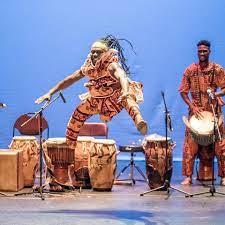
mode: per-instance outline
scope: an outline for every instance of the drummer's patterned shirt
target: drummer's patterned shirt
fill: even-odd
[[[207,68],[201,69],[199,63],[194,63],[185,69],[182,80],[179,88],[179,92],[182,93],[187,93],[187,95],[190,91],[192,102],[195,106],[198,106],[207,111],[211,111],[210,102],[209,95],[208,97],[207,89],[211,88],[210,89],[215,92],[218,88],[225,88],[225,73],[223,68],[218,64],[211,62],[210,62]],[[218,101],[220,106],[224,104],[222,98],[219,98]]]

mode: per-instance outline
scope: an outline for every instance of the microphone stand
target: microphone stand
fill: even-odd
[[[38,118],[39,132],[39,139],[40,147],[39,154],[40,174],[39,187],[36,189],[39,194],[40,192],[40,196],[42,200],[45,200],[43,193],[42,173],[43,165],[42,167],[43,159],[42,161],[43,155],[42,135],[43,129],[42,121],[43,117],[43,112],[45,109],[59,98],[62,96],[61,92],[59,92],[59,95],[55,97],[52,101],[46,101],[46,103],[30,118],[21,125],[22,126],[23,126],[29,123],[32,119],[37,118]],[[32,191],[35,192],[35,190]]]
[[[213,116],[213,123],[214,121],[213,130],[213,136],[212,151],[213,155],[212,153],[212,177],[210,189],[208,191],[191,194],[185,197],[193,197],[193,196],[205,194],[210,193],[212,197],[216,193],[221,195],[225,195],[225,193],[223,193],[216,191],[214,179],[215,178],[214,173],[215,169],[214,168],[214,164],[215,150],[217,134],[220,142],[222,140],[220,130],[219,132],[218,117],[217,109],[218,107],[218,102],[209,92],[209,97],[210,105],[212,110]],[[216,113],[212,102],[212,101],[215,100],[216,102]]]
[[[168,172],[168,137],[168,126],[171,132],[173,130],[171,124],[171,120],[170,116],[166,103],[165,99],[164,92],[161,92],[162,97],[163,99],[165,111],[164,110],[165,116],[165,126],[166,144],[166,152],[165,156],[166,164],[165,168],[164,183],[162,186],[155,188],[145,192],[141,193],[140,196],[144,196],[144,195],[155,191],[162,190],[166,190],[169,198],[170,189],[172,189],[187,195],[191,195],[189,193],[170,185],[170,180]]]

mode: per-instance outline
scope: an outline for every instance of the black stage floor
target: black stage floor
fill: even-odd
[[[136,182],[135,186],[125,185],[114,185],[112,192],[95,192],[91,190],[82,190],[82,192],[75,191],[52,194],[44,193],[45,200],[44,201],[34,194],[26,195],[13,196],[12,193],[7,193],[10,197],[1,196],[0,200],[0,225],[87,225],[93,225],[97,224],[110,225],[195,225],[225,225],[225,197],[216,193],[212,197],[210,193],[190,198],[186,198],[184,194],[171,189],[168,196],[167,192],[159,191],[140,197],[140,193],[149,190],[148,185],[144,182]],[[184,187],[180,185],[182,179],[181,172],[181,162],[174,162],[174,169],[171,184],[175,187],[191,193],[211,190],[208,186],[203,185],[194,179],[194,184],[190,187]],[[225,187],[219,186],[219,177],[216,180],[216,190],[225,193]],[[118,161],[118,170],[128,163],[127,161]],[[143,171],[145,167],[144,161],[136,162]],[[32,191],[25,188],[22,192]],[[137,174],[135,174],[136,178],[142,178]]]

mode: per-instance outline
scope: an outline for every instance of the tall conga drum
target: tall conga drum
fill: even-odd
[[[38,151],[39,145],[37,141],[35,136],[14,136],[11,143],[9,146],[10,149],[21,150],[23,151],[23,168],[24,182],[24,186],[26,187],[30,187],[34,185],[35,178],[36,174],[36,171],[39,161]]]
[[[146,137],[143,142],[143,147],[145,152],[146,166],[146,174],[148,179],[149,185],[151,189],[157,188],[163,185],[166,178],[170,183],[170,181],[172,176],[173,164],[173,156],[172,151],[175,145],[170,138],[167,139],[168,143],[167,144],[168,148],[167,149],[167,154],[166,151],[166,138],[162,136],[155,134],[153,134]]]
[[[88,164],[91,183],[93,190],[100,191],[111,191],[114,182],[116,169],[116,154],[117,150],[115,141],[114,140],[106,139],[95,139],[93,144],[90,150],[89,160]]]
[[[44,151],[45,155],[45,160],[48,168],[51,172],[53,178],[51,183],[50,184],[50,188],[55,185],[56,187],[55,183],[65,185],[71,186],[72,184],[71,178],[70,175],[68,168],[69,166],[74,164],[74,149],[69,147],[66,142],[66,138],[50,138],[48,139],[47,139],[43,146]]]
[[[91,147],[94,140],[94,138],[93,137],[85,136],[79,136],[77,140],[77,144],[75,149],[74,171],[75,178],[73,181],[73,186],[78,187],[87,188],[91,188],[90,178],[89,174],[88,165],[88,161],[90,150]]]

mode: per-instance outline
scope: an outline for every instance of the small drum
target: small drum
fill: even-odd
[[[46,163],[49,169],[53,171],[53,176],[55,179],[57,183],[64,184],[66,185],[70,180],[69,175],[68,166],[74,163],[74,149],[70,148],[66,143],[66,138],[48,138],[44,144],[45,157],[47,158]]]
[[[204,111],[200,113],[202,114],[203,118],[197,118],[195,115],[191,116],[189,120],[185,117],[183,117],[183,121],[185,124],[190,130],[191,135],[194,140],[200,145],[205,146],[207,146],[213,143],[214,135],[214,120],[212,112]],[[219,118],[218,122],[218,126],[220,127],[222,123],[223,119],[222,114]]]
[[[90,188],[91,188],[91,186],[88,168],[88,162],[89,154],[92,143],[94,140],[94,138],[92,137],[79,136],[77,140],[77,144],[75,150],[75,154],[74,169],[75,179],[73,182],[73,186],[77,187]]]
[[[34,185],[35,178],[37,166],[39,161],[38,152],[39,145],[35,137],[33,136],[15,136],[9,146],[10,149],[21,150],[23,151],[23,166],[24,182],[24,186],[26,187],[30,187]]]
[[[114,140],[106,139],[95,139],[91,149],[90,151],[89,162],[88,164],[89,168],[89,172],[91,183],[93,190],[100,191],[111,191],[115,177],[116,167],[116,154],[117,150],[116,145]]]
[[[162,136],[155,134],[146,137],[143,142],[143,147],[145,151],[146,165],[146,172],[149,183],[149,187],[152,189],[157,188],[163,185],[165,180],[165,179],[169,181],[170,182],[172,176],[173,162],[172,155],[172,151],[175,146],[175,143],[171,141],[171,138],[168,138],[167,141],[168,148],[167,151],[167,160],[166,157],[166,138]],[[166,169],[166,162],[167,164],[167,172]]]

